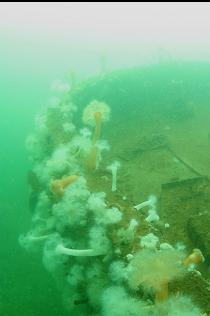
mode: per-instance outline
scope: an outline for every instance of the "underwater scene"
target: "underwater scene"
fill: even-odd
[[[42,112],[36,115],[34,132],[27,137],[26,144],[31,165],[28,173],[30,225],[19,237],[19,243],[27,251],[40,258],[46,270],[52,275],[69,315],[203,315],[210,312],[210,276],[209,272],[210,248],[209,228],[210,224],[209,208],[210,198],[209,168],[210,162],[210,141],[209,132],[210,64],[198,63],[174,64],[148,66],[117,71],[91,78],[77,85],[73,80],[68,82],[59,80],[53,82],[54,94]]]
[[[210,62],[202,60],[173,60],[168,56],[161,55],[155,62],[108,68],[106,53],[100,55],[98,70],[81,77],[73,70],[62,71],[65,67],[61,60],[60,79],[51,79],[52,71],[42,81],[40,69],[36,74],[37,80],[19,72],[22,66],[2,65],[4,80],[0,97],[1,114],[0,157],[1,164],[0,185],[0,316],[161,316],[210,316]],[[14,71],[14,77],[9,76]]]

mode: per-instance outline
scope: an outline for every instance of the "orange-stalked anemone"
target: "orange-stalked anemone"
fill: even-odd
[[[65,189],[66,188],[70,185],[77,181],[79,177],[78,175],[69,175],[71,176],[67,176],[60,179],[52,180],[51,183],[51,190],[53,194],[57,197],[62,197],[64,193]]]
[[[167,300],[169,295],[168,290],[168,286],[169,282],[173,280],[183,276],[186,270],[182,264],[183,253],[176,250],[172,248],[173,249],[157,250],[153,251],[150,249],[143,249],[136,253],[133,258],[130,262],[129,267],[128,283],[131,288],[135,290],[141,285],[145,291],[154,292],[155,300],[156,303],[163,302]]]
[[[88,167],[93,170],[96,169],[97,163],[98,152],[99,150],[97,146],[97,144],[100,139],[101,133],[102,123],[108,121],[110,116],[110,109],[109,107],[106,103],[95,100],[91,102],[90,102],[84,110],[83,115],[83,121],[84,123],[94,127],[94,132],[92,142],[92,146],[90,154],[88,160]]]
[[[193,249],[193,252],[186,258],[185,258],[183,262],[184,266],[189,267],[191,265],[196,265],[201,263],[205,261],[205,259],[201,251],[202,250],[200,250],[196,248],[197,249]]]

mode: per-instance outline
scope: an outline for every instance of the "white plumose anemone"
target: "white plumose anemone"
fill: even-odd
[[[83,122],[88,125],[93,126],[97,125],[96,124],[95,115],[96,113],[100,113],[101,117],[101,120],[104,122],[108,121],[110,117],[110,108],[105,102],[101,102],[96,100],[94,100],[90,102],[84,110],[83,115]]]

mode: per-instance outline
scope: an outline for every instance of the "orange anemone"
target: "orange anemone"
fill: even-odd
[[[183,262],[184,266],[188,267],[188,266],[192,264],[195,265],[199,264],[200,263],[204,262],[205,259],[202,253],[199,249],[193,249],[193,251]]]
[[[62,197],[64,193],[65,189],[66,188],[70,185],[77,181],[79,177],[78,175],[69,175],[71,176],[67,176],[60,179],[52,180],[51,183],[51,190],[53,194],[57,197]]]

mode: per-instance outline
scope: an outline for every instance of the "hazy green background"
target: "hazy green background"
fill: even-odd
[[[25,138],[33,130],[35,113],[45,104],[50,93],[49,89],[52,79],[56,78],[65,72],[62,63],[53,66],[53,58],[47,62],[47,58],[42,60],[42,54],[38,47],[33,47],[33,38],[30,42],[24,41],[15,41],[16,38],[15,33],[13,37],[2,36],[0,40],[1,49],[0,56],[0,157],[0,238],[1,242],[0,251],[0,315],[3,316],[33,316],[50,314],[58,316],[65,315],[61,306],[61,298],[57,292],[53,281],[43,268],[41,261],[41,256],[28,254],[24,250],[20,248],[17,240],[20,233],[25,232],[30,228],[30,212],[28,209],[28,192],[26,176],[29,164],[25,147]]]
[[[33,130],[33,125],[34,115],[46,99],[48,92],[48,88],[47,84],[50,80],[51,74],[39,76],[37,65],[25,62],[23,55],[20,59],[15,55],[15,51],[7,51],[10,53],[1,60],[1,82],[0,105],[1,109],[0,126],[0,160],[1,164],[0,173],[0,233],[1,237],[0,258],[0,314],[3,316],[29,315],[43,315],[47,313],[51,313],[51,315],[62,315],[59,298],[54,287],[54,283],[44,270],[41,263],[41,258],[36,255],[32,256],[19,247],[17,240],[20,233],[27,231],[30,226],[30,214],[28,208],[28,202],[26,176],[28,168],[27,154],[25,148],[25,139],[28,133]]]

